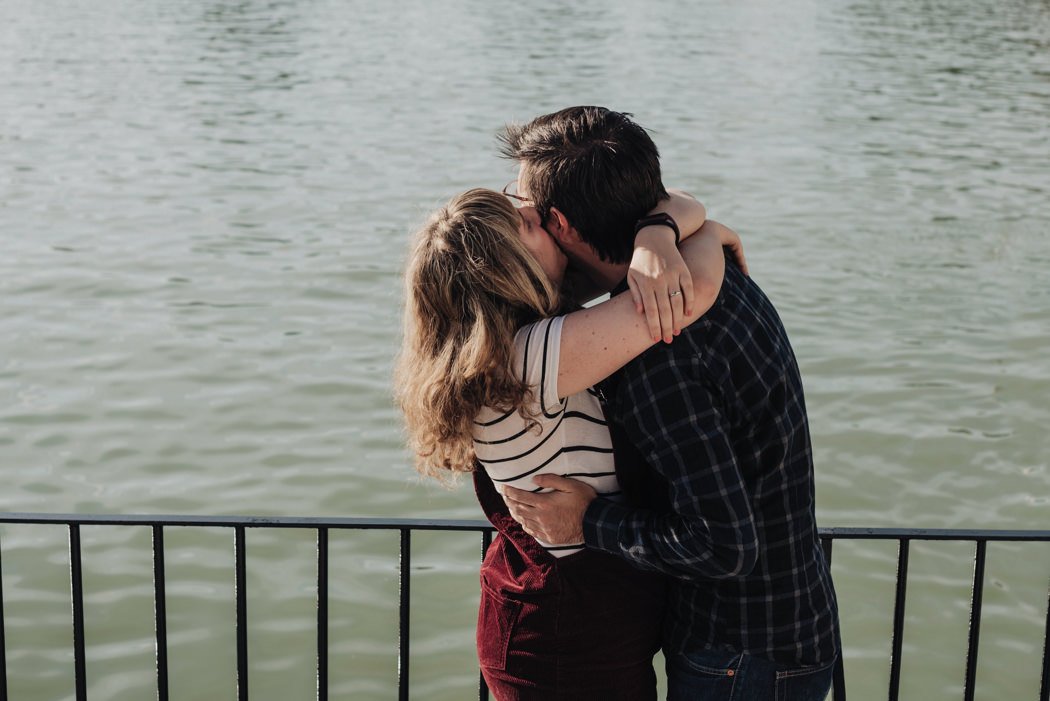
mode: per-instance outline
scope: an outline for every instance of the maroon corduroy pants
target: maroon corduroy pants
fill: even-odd
[[[483,674],[495,701],[648,701],[656,699],[656,679],[651,660],[659,647],[665,585],[661,575],[639,571],[617,557],[588,549],[559,559],[552,556],[514,522],[483,469],[475,471],[475,486],[481,505],[498,532],[486,554],[481,571],[481,597],[477,633],[478,656]]]

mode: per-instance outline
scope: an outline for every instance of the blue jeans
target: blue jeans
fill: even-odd
[[[789,667],[747,654],[707,649],[678,654],[667,654],[666,667],[668,679],[668,701],[825,701],[832,685],[835,661],[812,667]]]

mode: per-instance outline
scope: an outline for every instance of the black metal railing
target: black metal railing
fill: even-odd
[[[492,540],[492,527],[485,521],[466,520],[229,517],[76,515],[62,514],[0,513],[0,524],[40,524],[67,527],[69,538],[75,698],[79,701],[87,700],[81,532],[83,526],[114,526],[151,527],[152,533],[157,699],[168,701],[167,613],[164,534],[166,528],[191,527],[233,528],[237,658],[237,693],[239,701],[248,701],[248,654],[245,534],[248,528],[309,529],[316,532],[317,700],[328,701],[329,530],[378,530],[399,532],[399,568],[398,699],[402,701],[409,699],[410,601],[412,535],[413,531],[451,531],[480,533],[482,555]],[[975,691],[987,544],[991,542],[1050,542],[1050,531],[1010,531],[919,529],[827,528],[819,531],[825,553],[830,563],[834,540],[862,540],[897,541],[898,551],[888,691],[890,701],[898,700],[910,546],[912,541],[948,541],[975,543],[964,695],[965,701],[973,701]],[[0,701],[8,698],[3,589],[3,548],[0,542]],[[1050,701],[1050,593],[1049,589],[1039,700]],[[846,701],[846,688],[841,658],[835,669],[833,701]],[[489,692],[479,674],[479,700],[486,701]]]

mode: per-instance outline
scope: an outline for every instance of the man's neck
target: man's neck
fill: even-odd
[[[598,296],[611,291],[619,285],[625,278],[629,269],[629,263],[613,263],[602,260],[593,247],[583,241],[573,228],[569,236],[553,235],[556,241],[569,260],[571,266],[588,279],[591,286]]]
[[[610,292],[624,280],[629,270],[629,264],[623,263],[612,263],[593,258],[581,266],[584,273],[588,276],[595,286],[603,292]]]

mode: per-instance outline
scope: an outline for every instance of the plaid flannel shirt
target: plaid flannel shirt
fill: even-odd
[[[646,463],[646,480],[656,480],[666,488],[666,502],[656,509],[641,509],[597,499],[588,508],[584,523],[585,541],[591,547],[616,554],[642,568],[657,570],[673,576],[664,638],[665,653],[717,647],[750,653],[787,665],[819,665],[832,660],[839,650],[837,603],[829,569],[818,540],[815,518],[813,461],[801,380],[795,358],[779,316],[759,287],[727,260],[725,281],[715,305],[670,344],[658,344],[630,363],[611,384],[607,419],[635,450],[634,461]]]

